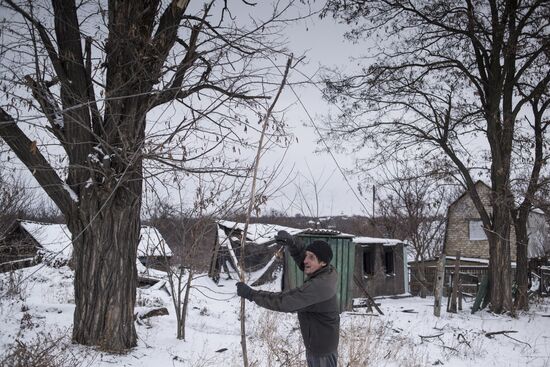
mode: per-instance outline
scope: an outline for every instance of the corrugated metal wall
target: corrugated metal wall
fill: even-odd
[[[352,302],[352,291],[355,257],[355,247],[352,241],[352,237],[342,235],[310,234],[300,234],[296,236],[306,246],[310,243],[316,240],[323,240],[330,244],[333,254],[333,258],[331,263],[337,270],[339,275],[338,290],[338,299],[340,306],[340,311],[351,310]],[[285,255],[284,278],[284,289],[291,289],[299,286],[303,284],[305,278],[304,274],[295,263],[293,259],[288,252]]]

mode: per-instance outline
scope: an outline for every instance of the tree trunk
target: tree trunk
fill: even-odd
[[[490,298],[490,307],[492,311],[498,314],[510,311],[512,311],[512,292],[511,269],[510,244],[510,217],[509,210],[505,203],[499,202],[495,200],[493,206],[494,228],[488,234],[490,258],[489,265],[489,290],[488,295]]]
[[[517,292],[515,296],[514,305],[514,310],[529,310],[528,295],[528,243],[527,224],[527,220],[523,221],[520,219],[515,219],[514,224],[516,239],[516,276]]]
[[[137,282],[136,256],[140,232],[141,180],[137,179],[112,190],[111,196],[106,193],[86,193],[80,197],[90,199],[86,201],[81,200],[79,213],[66,219],[73,235],[75,270],[75,304],[73,338],[75,342],[86,345],[96,345],[105,350],[122,351],[136,346],[137,335],[135,329],[133,317]]]
[[[180,322],[178,326],[178,339],[185,340],[185,328],[187,312],[189,303],[189,299],[191,284],[192,282],[193,272],[191,268],[189,268],[188,277],[187,276],[185,295],[184,294],[183,304],[181,307],[181,311]]]

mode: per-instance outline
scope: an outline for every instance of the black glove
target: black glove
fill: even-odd
[[[242,282],[238,282],[236,283],[237,291],[237,295],[246,299],[251,300],[252,292],[252,288],[250,287],[246,284]]]
[[[284,246],[294,246],[295,242],[293,236],[291,236],[288,232],[284,231],[279,231],[275,237],[276,242]]]

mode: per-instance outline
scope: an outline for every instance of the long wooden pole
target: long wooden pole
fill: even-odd
[[[263,121],[262,129],[254,163],[253,172],[251,192],[243,232],[241,237],[240,252],[240,281],[245,283],[245,269],[244,265],[246,237],[250,220],[250,216],[256,202],[255,195],[258,168],[266,129],[273,110],[284,88],[292,60],[292,55],[287,61],[282,81],[275,98],[268,109]],[[240,310],[241,344],[243,357],[243,363],[244,367],[248,367],[249,365],[246,340],[245,305],[245,299],[241,297]]]

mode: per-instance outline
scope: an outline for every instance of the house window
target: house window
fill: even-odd
[[[391,275],[395,274],[394,259],[394,249],[392,248],[388,248],[384,249],[384,258],[385,270],[386,274]]]
[[[363,267],[364,275],[374,275],[375,271],[374,272],[375,266],[375,258],[373,249],[364,249],[363,252]]]
[[[482,221],[480,220],[470,220],[469,223],[469,239],[472,240],[487,240],[487,237],[485,232],[483,228]]]

